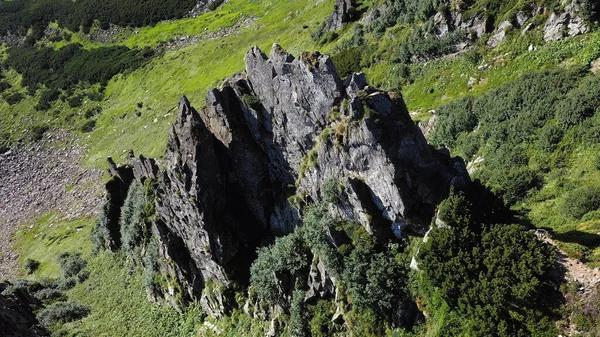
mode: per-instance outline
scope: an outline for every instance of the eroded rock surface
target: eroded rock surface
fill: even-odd
[[[420,130],[411,119],[401,98],[368,86],[364,74],[356,74],[343,81],[338,75],[329,57],[316,53],[304,53],[296,58],[275,44],[269,58],[258,48],[251,49],[245,57],[246,71],[227,80],[221,88],[210,90],[206,97],[206,108],[198,113],[184,96],[180,101],[178,117],[170,133],[163,166],[145,158],[131,158],[127,170],[140,182],[150,179],[156,181],[156,201],[157,218],[152,225],[152,232],[159,242],[159,254],[165,262],[160,269],[168,280],[176,280],[187,298],[197,299],[208,314],[219,318],[228,311],[228,288],[234,283],[247,284],[250,266],[256,255],[256,249],[279,235],[287,234],[301,224],[302,203],[323,200],[327,182],[335,181],[340,188],[339,201],[330,211],[343,220],[362,224],[368,232],[384,242],[402,237],[408,233],[423,234],[431,221],[436,205],[447,196],[450,186],[468,184],[469,178],[463,162],[429,146]],[[338,296],[335,281],[323,263],[315,256],[308,281],[308,299]],[[399,303],[397,317],[413,312]],[[174,296],[172,286],[168,286],[163,297]],[[329,234],[334,245],[339,243],[333,232]],[[113,177],[124,175],[114,168]]]
[[[330,16],[327,20],[327,27],[328,31],[333,31],[341,28],[344,23],[355,21],[359,18],[359,14],[355,8],[353,0],[337,0],[333,11]]]

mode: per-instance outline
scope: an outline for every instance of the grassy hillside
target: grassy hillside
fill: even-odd
[[[473,175],[498,194],[518,213],[523,223],[551,230],[561,249],[592,266],[600,266],[600,177],[597,105],[599,89],[597,70],[600,53],[600,31],[556,42],[544,43],[541,25],[523,35],[515,28],[496,49],[487,48],[484,38],[466,50],[452,50],[455,40],[423,39],[428,17],[436,12],[436,1],[404,1],[411,15],[381,17],[371,24],[351,23],[334,33],[322,32],[322,24],[332,10],[334,1],[293,0],[289,1],[270,0],[258,1],[232,0],[196,18],[146,22],[116,29],[104,42],[89,37],[102,32],[109,20],[84,25],[64,24],[57,17],[46,18],[56,37],[34,40],[38,56],[29,48],[20,55],[3,44],[0,50],[0,147],[37,140],[48,128],[63,128],[77,135],[89,150],[83,165],[104,169],[106,156],[122,163],[130,149],[149,157],[161,157],[180,96],[186,95],[197,109],[202,107],[207,90],[243,68],[244,53],[256,44],[267,53],[276,42],[293,54],[312,49],[331,54],[340,71],[364,71],[372,85],[401,93],[415,121],[427,121],[435,112],[439,121],[431,140],[436,146],[447,146],[453,153],[477,164]],[[205,324],[205,317],[194,304],[182,314],[169,307],[154,304],[146,299],[143,271],[122,253],[93,253],[89,237],[95,220],[88,217],[65,222],[60,214],[50,214],[24,226],[14,237],[22,266],[31,258],[41,264],[31,275],[21,275],[41,282],[49,278],[65,279],[58,260],[62,252],[79,253],[87,262],[88,276],[63,293],[92,310],[85,319],[53,327],[58,335],[87,336],[181,336],[210,335],[222,330],[225,336],[264,335],[269,323],[251,319],[239,309],[231,317]],[[467,306],[457,311],[448,294],[412,273],[410,286],[432,318],[411,331],[385,330],[391,336],[437,336],[466,328],[478,330],[478,322],[464,319],[484,314]],[[480,0],[471,2],[467,15],[474,15],[487,8],[496,25],[523,7],[523,1],[494,2]],[[311,306],[311,330],[328,324],[318,313],[331,313],[330,302]],[[556,335],[549,321],[531,321],[542,314],[529,310],[532,315],[527,322],[529,330]],[[27,68],[28,56],[43,64],[60,56],[72,66]],[[560,115],[592,102],[579,119],[560,126]],[[355,320],[364,324],[366,336],[377,319],[367,313]],[[366,11],[382,2],[365,0],[358,8]],[[87,68],[99,70],[95,77],[79,81]],[[407,249],[405,259],[418,250],[419,237]],[[551,8],[562,8],[556,1],[535,1]],[[123,66],[108,70],[113,64],[115,50]],[[407,52],[420,58],[418,62],[406,57]],[[446,53],[431,52],[445,47]],[[89,65],[90,55],[98,56]]]

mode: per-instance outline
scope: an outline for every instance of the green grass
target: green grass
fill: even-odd
[[[70,221],[63,219],[55,213],[50,213],[40,218],[30,225],[23,226],[20,230],[16,232],[14,239],[15,243],[14,247],[19,254],[19,262],[22,267],[26,260],[30,258],[40,262],[40,266],[32,275],[34,279],[47,278],[55,278],[61,276],[60,266],[57,260],[58,255],[63,252],[79,252],[83,254],[84,258],[88,258],[91,250],[91,241],[89,240],[95,219],[83,218]],[[25,271],[21,271],[23,276]]]
[[[469,62],[465,56],[438,59],[422,64],[411,65],[411,70],[415,77],[414,82],[401,88],[409,111],[418,113],[416,119],[421,120],[427,119],[431,115],[427,112],[455,99],[470,95],[478,96],[504,83],[515,80],[528,72],[559,67],[572,67],[588,65],[600,55],[600,31],[578,37],[546,44],[542,41],[541,32],[535,31],[527,34],[523,37],[519,35],[510,36],[496,49],[490,50],[486,47],[474,47],[482,54],[484,63],[490,65],[489,69],[478,70],[481,63],[476,64]],[[384,61],[376,63],[369,68],[363,69],[372,83],[386,89],[393,89],[393,80],[389,75],[395,64]],[[471,77],[475,78],[480,82],[471,88],[467,87],[467,83]],[[530,45],[536,46],[537,50],[532,52],[528,51]],[[384,41],[392,37],[385,35],[382,44],[389,43]]]
[[[80,252],[88,264],[86,268],[90,273],[90,279],[78,284],[66,293],[70,300],[78,301],[91,309],[91,314],[84,319],[64,325],[70,336],[157,336],[194,336],[203,321],[203,315],[198,305],[193,304],[182,314],[170,307],[153,303],[147,299],[143,282],[144,276],[140,267],[127,267],[128,263],[123,253],[103,252],[97,255],[92,254],[92,246],[90,237],[94,224],[94,219],[84,218],[68,221],[61,220],[59,215],[52,213],[40,218],[34,223],[24,227],[14,235],[15,249],[19,253],[21,266],[29,258],[41,262],[39,268],[27,278],[38,280],[62,277],[57,257],[61,252]]]
[[[153,303],[147,299],[143,281],[143,271],[139,268],[126,268],[126,259],[123,253],[116,253],[103,252],[98,255],[89,258],[87,269],[91,272],[90,277],[86,282],[79,284],[68,293],[69,298],[76,300],[87,306],[91,309],[91,314],[80,321],[66,324],[65,328],[74,336],[154,336],[158,337],[167,336],[196,336],[196,332],[203,323],[203,315],[198,305],[193,304],[182,314],[170,307]]]
[[[330,0],[313,7],[308,0],[298,0],[289,2],[275,1],[260,2],[260,6],[253,2],[248,3],[234,0],[224,7],[224,16],[237,18],[248,13],[261,17],[250,27],[228,37],[204,41],[198,44],[176,51],[168,51],[144,67],[124,76],[116,76],[107,86],[104,103],[104,111],[98,118],[96,128],[87,142],[90,149],[90,155],[86,161],[88,166],[103,167],[106,156],[111,156],[121,162],[129,149],[134,149],[136,153],[152,157],[162,156],[165,147],[168,131],[176,115],[175,108],[181,96],[186,95],[197,109],[203,106],[205,93],[212,87],[220,85],[221,81],[244,68],[243,62],[245,53],[253,46],[257,45],[268,53],[273,43],[279,43],[290,52],[296,54],[303,50],[312,50],[317,48],[310,39],[310,29],[304,29],[303,26],[316,27],[318,22],[324,18],[333,5]],[[131,39],[154,41],[161,39],[156,28],[147,28]],[[189,21],[198,23],[190,25],[190,35],[194,34],[194,29],[201,29],[203,16]],[[137,102],[143,102],[145,110],[139,118],[133,114]],[[163,24],[174,29],[184,29],[177,22]],[[204,14],[212,19],[220,12]],[[223,25],[233,22],[220,18]],[[138,44],[143,42],[130,42],[126,43]],[[247,13],[244,9],[251,9]]]

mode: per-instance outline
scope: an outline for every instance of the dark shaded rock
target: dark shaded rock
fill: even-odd
[[[351,22],[358,20],[361,14],[355,8],[352,0],[336,0],[334,10],[327,20],[326,22],[328,31],[332,31],[340,29],[344,23]]]
[[[117,166],[110,156],[107,160],[109,166],[108,171],[111,177],[105,186],[105,199],[101,217],[100,218],[101,223],[100,226],[107,229],[108,233],[104,237],[104,245],[106,249],[113,251],[118,250],[121,245],[121,237],[119,221],[121,214],[121,209],[127,196],[128,189],[134,179],[132,167],[127,165],[123,166]]]
[[[159,169],[155,159],[150,158],[146,158],[142,155],[140,155],[139,158],[132,157],[128,158],[133,170],[133,174],[136,180],[142,182],[147,179],[151,179],[156,180],[158,176]]]
[[[405,328],[410,329],[418,322],[424,320],[424,316],[419,310],[415,302],[410,299],[407,299],[398,303],[395,308],[392,317],[392,326],[395,328]]]
[[[246,202],[235,167],[230,150],[209,131],[196,110],[192,108],[185,96],[180,103],[178,117],[169,136],[168,148],[165,157],[167,168],[162,174],[157,191],[156,207],[160,220],[157,225],[160,235],[161,250],[170,256],[176,262],[175,273],[191,298],[200,298],[204,284],[208,281],[219,284],[227,288],[232,280],[247,282],[249,265],[256,255],[255,251],[260,240],[267,236],[264,231],[264,226],[253,216],[252,211]]]
[[[27,292],[25,289],[17,289],[9,295],[2,292],[11,285],[7,281],[0,284],[0,334],[5,337],[27,337],[50,336],[49,332],[41,326],[34,313],[34,310],[41,308],[41,303]]]

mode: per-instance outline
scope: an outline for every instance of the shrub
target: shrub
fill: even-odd
[[[538,142],[539,147],[544,151],[549,153],[554,152],[558,143],[559,143],[563,136],[564,132],[563,128],[559,127],[558,125],[552,124],[548,124],[542,128],[539,135]]]
[[[96,121],[94,120],[88,120],[81,126],[80,131],[84,133],[88,133],[93,131],[96,125]]]
[[[76,276],[79,272],[83,270],[88,263],[82,258],[80,253],[74,253],[64,252],[58,255],[58,259],[62,273],[67,278],[74,276]]]
[[[288,295],[281,291],[287,287],[280,286],[279,282],[285,282],[287,286],[293,287],[296,279],[304,281],[308,275],[308,271],[309,251],[300,236],[295,232],[283,237],[277,238],[274,244],[267,247],[263,247],[258,250],[258,256],[252,265],[250,271],[251,272],[250,283],[259,298],[265,301],[268,305],[277,304],[287,307],[289,304],[286,299]]]
[[[25,261],[24,268],[27,274],[29,275],[36,271],[40,265],[40,262],[29,258]]]
[[[594,76],[586,79],[575,89],[568,93],[564,100],[560,101],[560,103],[556,105],[556,115],[559,123],[563,128],[567,128],[573,125],[575,125],[594,115],[594,113],[600,106],[600,77]]]
[[[8,82],[4,81],[0,81],[0,93],[2,93],[8,89],[12,87]]]
[[[76,302],[56,302],[41,310],[37,315],[39,321],[47,327],[59,323],[65,323],[79,320],[87,316],[91,312],[88,308],[81,304]]]
[[[371,309],[379,317],[388,319],[391,315],[394,307],[400,299],[408,298],[408,291],[406,287],[407,271],[398,257],[399,247],[395,244],[388,250],[379,251],[370,240],[359,241],[344,263],[345,266],[343,276],[348,288],[348,293],[354,306],[359,310]]]
[[[90,272],[84,269],[77,273],[76,277],[78,282],[80,283],[84,282],[89,278],[90,274]]]
[[[56,287],[56,289],[62,291],[66,291],[72,289],[74,286],[75,288],[76,283],[75,279],[71,278],[66,278],[59,281]]]
[[[310,335],[313,337],[325,337],[333,335],[331,319],[335,312],[335,307],[331,301],[323,300],[319,300],[316,304],[308,308],[311,318],[309,323],[310,331]]]
[[[261,110],[262,105],[260,101],[257,96],[248,94],[244,94],[242,97],[242,101],[246,104],[245,105],[253,109],[258,111]]]
[[[48,89],[41,91],[41,92],[38,104],[35,107],[36,110],[39,110],[44,111],[50,109],[51,105],[51,103],[57,100],[59,96],[60,92],[58,90],[54,89]]]
[[[72,108],[79,107],[82,105],[83,101],[83,97],[79,95],[74,95],[76,96],[70,97],[67,101],[68,105]]]
[[[32,138],[34,141],[38,141],[42,139],[45,132],[49,130],[49,127],[45,125],[37,125],[32,128]]]
[[[340,183],[335,179],[332,178],[325,180],[322,186],[322,195],[324,202],[336,204],[339,200],[339,194],[342,193]]]
[[[561,208],[562,212],[569,217],[575,219],[579,219],[589,212],[594,211],[600,208],[600,186],[586,186],[574,190],[566,194],[563,200]]]
[[[355,72],[359,72],[361,68],[361,63],[363,52],[365,48],[364,46],[358,46],[345,49],[333,55],[331,58],[336,68],[338,75],[343,78],[347,75]]]
[[[4,100],[11,106],[16,104],[22,101],[25,97],[22,93],[17,92],[15,93],[4,93],[3,96]]]
[[[56,289],[50,288],[44,288],[34,293],[33,296],[39,300],[42,301],[56,300],[58,299],[63,300],[66,298],[64,294],[60,291]]]
[[[429,289],[428,293],[438,292],[446,303],[464,318],[462,330],[470,336],[490,336],[535,335],[541,329],[552,330],[552,324],[546,318],[545,308],[552,307],[552,301],[558,299],[559,293],[553,290],[555,281],[553,274],[557,269],[554,248],[539,241],[525,228],[519,225],[483,225],[475,221],[478,216],[472,213],[478,210],[462,210],[462,205],[473,204],[472,200],[463,195],[452,194],[449,202],[445,202],[445,219],[453,226],[441,228],[435,228],[431,231],[427,241],[420,249],[419,256],[420,262],[419,267],[424,271],[422,285]],[[438,303],[436,310],[440,310],[443,304]]]
[[[290,335],[294,337],[301,337],[308,336],[307,326],[308,324],[308,319],[307,315],[306,304],[304,300],[306,292],[301,290],[296,290],[293,292],[292,299],[290,309],[290,320],[289,327]]]
[[[121,237],[122,248],[128,254],[137,258],[142,256],[135,250],[143,243],[144,239],[149,237],[149,231],[148,226],[150,217],[154,215],[153,204],[154,200],[149,197],[148,192],[141,183],[134,181],[131,185],[121,211],[121,216],[119,220]]]

